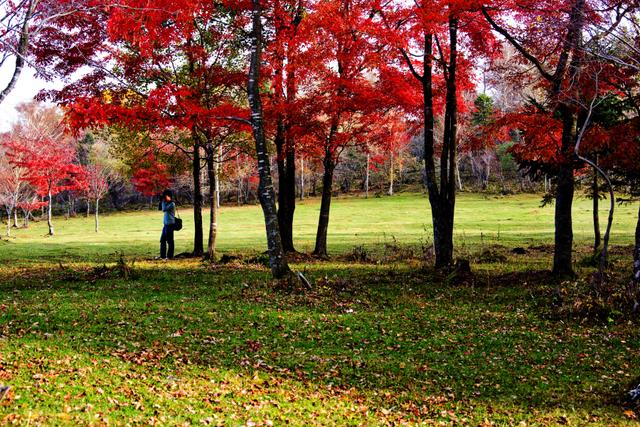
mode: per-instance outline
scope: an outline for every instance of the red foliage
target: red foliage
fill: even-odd
[[[60,74],[69,75],[84,66],[91,71],[59,91],[44,94],[67,107],[68,126],[75,131],[96,126],[119,124],[133,130],[159,132],[178,129],[189,131],[214,129],[219,126],[235,126],[243,130],[248,113],[235,102],[233,92],[246,83],[244,72],[235,70],[229,62],[234,56],[233,27],[214,20],[232,21],[231,17],[220,14],[217,3],[201,0],[179,1],[160,0],[151,7],[147,1],[127,0],[115,4],[101,0],[82,0],[78,2],[92,6],[91,12],[74,14],[53,19],[46,32],[47,38],[36,38],[35,49],[37,62],[54,66]]]
[[[171,185],[171,180],[169,175],[167,166],[157,161],[153,154],[150,154],[136,166],[131,180],[137,191],[148,197],[156,195]]]
[[[52,197],[64,191],[82,191],[86,184],[85,179],[85,172],[83,168],[73,163],[76,155],[75,149],[65,140],[42,139],[31,141],[27,144],[17,141],[11,141],[6,144],[10,149],[7,155],[11,164],[26,169],[26,179],[34,188],[39,196],[45,196]]]

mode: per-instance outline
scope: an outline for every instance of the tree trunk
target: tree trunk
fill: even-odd
[[[437,206],[433,211],[432,217],[434,230],[434,248],[437,248],[436,255],[436,260],[435,264],[436,268],[447,268],[452,264],[453,256],[453,236],[454,214],[454,205],[452,205],[446,200],[441,200],[435,205]]]
[[[636,289],[640,289],[640,208],[638,212],[638,217],[636,229],[635,234],[635,247],[634,254],[633,275],[633,279]]]
[[[218,217],[217,190],[217,163],[214,156],[214,150],[210,143],[207,152],[207,170],[209,185],[209,199],[208,201],[210,213],[209,235],[208,239],[207,258],[213,263],[217,261],[216,248],[218,229]]]
[[[202,193],[200,169],[201,168],[200,145],[197,141],[197,136],[194,135],[193,142],[194,144],[192,156],[193,194],[194,224],[194,238],[193,257],[200,257],[204,255],[203,240],[203,228],[202,205],[203,198]]]
[[[461,179],[459,163],[460,162],[456,161],[456,178],[458,186],[459,191],[462,191],[463,189],[463,184]]]
[[[572,226],[572,205],[573,201],[575,184],[574,179],[574,169],[571,159],[560,164],[557,176],[555,216],[555,243],[553,270],[554,275],[562,277],[574,276],[572,264],[573,233]],[[574,141],[575,129],[575,119],[573,114],[566,107],[561,110],[563,121],[562,148],[570,159],[570,155]]]
[[[9,237],[11,236],[11,229],[12,211],[10,208],[6,208],[7,216],[6,236]]]
[[[295,252],[293,240],[293,223],[296,204],[295,183],[295,154],[291,141],[286,140],[286,132],[283,122],[278,124],[275,141],[277,152],[277,163],[279,184],[278,199],[278,219],[283,249],[286,252]]]
[[[490,179],[491,171],[491,164],[490,159],[486,161],[486,166],[484,176],[483,188],[486,190],[488,187]]]
[[[284,278],[289,275],[290,271],[283,248],[279,229],[274,190],[272,180],[270,162],[265,135],[263,119],[263,110],[260,92],[260,75],[262,43],[262,17],[260,0],[252,0],[252,22],[250,67],[248,81],[248,96],[251,113],[251,124],[255,141],[259,178],[258,195],[264,215],[271,271],[274,278]]]
[[[89,199],[87,199],[86,217],[87,218],[89,218],[90,214],[90,208],[91,204]]]
[[[370,153],[367,153],[366,160],[365,182],[364,184],[365,188],[365,198],[369,199],[368,198],[369,196],[370,176]]]
[[[312,172],[311,179],[311,196],[314,197],[317,195],[317,179],[316,174]]]
[[[243,180],[242,176],[240,172],[240,157],[236,155],[236,166],[238,175],[237,184],[237,204],[239,207],[242,203],[241,204],[243,189]]]
[[[31,213],[32,212],[23,210],[24,219],[23,223],[23,227],[26,229],[29,228],[29,221]]]
[[[54,236],[54,230],[52,220],[52,195],[50,190],[48,193],[48,200],[47,215],[48,231],[50,236]]]
[[[389,185],[388,194],[389,196],[393,196],[394,192],[394,178],[395,180],[394,171],[394,156],[392,152],[390,155],[390,160],[389,181]]]
[[[32,18],[39,2],[35,0],[30,0],[26,3],[27,7],[27,10],[22,22],[20,35],[18,41],[15,51],[15,55],[16,57],[14,70],[9,81],[5,87],[0,93],[0,103],[2,103],[9,94],[13,91],[24,68],[28,54],[30,39],[30,34],[29,30]]]
[[[595,256],[599,253],[601,242],[601,233],[599,221],[599,197],[598,176],[598,172],[594,167],[593,172],[594,173],[593,180],[592,194],[593,200],[593,215],[594,237],[594,245],[593,250]]]
[[[436,256],[435,266],[439,269],[449,267],[453,260],[453,234],[456,186],[455,178],[456,162],[457,118],[457,87],[456,82],[457,60],[457,33],[458,23],[456,19],[450,18],[449,22],[450,44],[449,63],[446,84],[446,102],[444,124],[443,145],[440,160],[440,183],[438,187],[434,157],[434,124],[432,67],[433,37],[430,33],[425,35],[425,50],[423,84],[424,108],[425,167],[427,188],[431,207],[434,236],[434,249]]]
[[[304,157],[302,157],[300,163],[300,201],[304,200],[305,196],[305,176],[304,161]]]
[[[215,177],[215,185],[216,205],[217,209],[220,209],[221,205],[220,177],[219,175],[220,171],[219,165],[221,164],[223,154],[222,149],[222,145],[219,145],[218,148],[217,156],[215,159],[214,167]]]
[[[95,219],[95,232],[98,233],[99,231],[99,199],[96,199],[95,202],[95,213],[94,211]]]
[[[18,221],[18,211],[16,207],[13,211],[13,227],[15,228],[19,228]]]
[[[328,148],[325,152],[325,157],[323,160],[324,170],[320,212],[316,238],[315,247],[313,254],[320,257],[328,257],[327,244],[327,238],[330,213],[330,207],[332,199],[333,182],[333,178],[335,167],[335,162],[332,154]]]

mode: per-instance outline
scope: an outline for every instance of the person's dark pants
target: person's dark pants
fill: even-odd
[[[172,224],[164,225],[161,237],[160,255],[162,259],[167,258],[172,259],[174,256],[174,229]]]

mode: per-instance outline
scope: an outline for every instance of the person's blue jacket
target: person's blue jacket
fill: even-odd
[[[172,200],[171,202],[161,201],[158,209],[164,211],[163,225],[172,225],[175,223],[176,205]]]

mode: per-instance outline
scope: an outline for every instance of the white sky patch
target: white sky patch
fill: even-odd
[[[29,67],[25,67],[14,89],[0,105],[0,132],[7,132],[17,120],[18,116],[16,108],[20,104],[31,101],[41,90],[46,89],[61,88],[61,82],[47,82],[36,77],[33,69]],[[9,60],[0,70],[0,88],[5,88],[13,72],[14,62]]]

